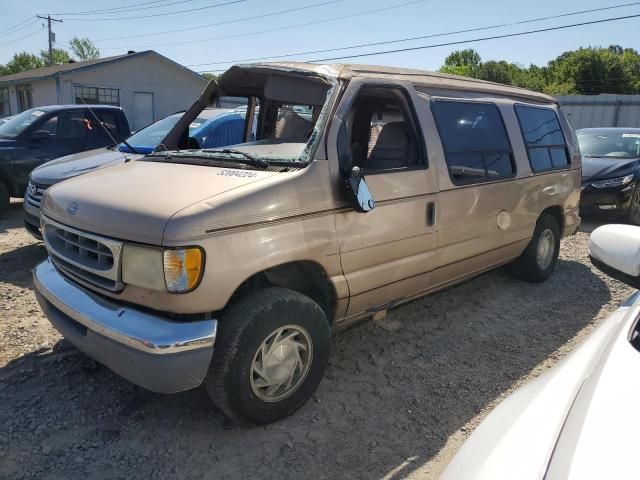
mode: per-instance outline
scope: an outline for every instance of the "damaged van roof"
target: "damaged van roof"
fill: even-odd
[[[242,64],[231,67],[221,77],[234,70],[251,70],[255,69],[276,70],[284,72],[321,76],[331,79],[372,78],[378,78],[382,77],[413,82],[416,86],[479,92],[484,92],[495,95],[515,96],[546,103],[558,103],[554,98],[545,94],[525,89],[477,79],[422,70],[374,65],[358,64],[317,64],[301,62],[261,62],[263,63]]]

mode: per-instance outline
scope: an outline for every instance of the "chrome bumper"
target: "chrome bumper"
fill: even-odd
[[[217,321],[212,319],[188,322],[173,321],[159,315],[128,307],[90,292],[76,285],[59,273],[48,259],[35,267],[33,272],[36,295],[45,314],[57,330],[80,350],[134,383],[153,391],[164,393],[171,393],[196,387],[201,383],[209,367],[216,335]]]

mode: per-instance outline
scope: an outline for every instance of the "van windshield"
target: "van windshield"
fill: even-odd
[[[17,115],[0,126],[0,138],[12,139],[15,138],[43,115],[46,113],[44,111],[36,109],[29,109]]]
[[[217,105],[235,108],[207,123],[196,132],[190,132],[189,147],[173,152],[160,151],[146,157],[147,161],[166,161],[190,163],[216,164],[212,159],[244,164],[255,167],[273,163],[306,164],[325,124],[333,85],[322,79],[292,75],[288,77],[262,71],[254,71],[249,74],[225,83],[225,75],[221,79],[220,83],[224,90],[229,89],[233,96],[222,96],[217,99]]]

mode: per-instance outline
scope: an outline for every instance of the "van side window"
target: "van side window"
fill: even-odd
[[[530,164],[533,172],[538,172],[567,167],[569,163],[566,141],[559,122],[556,112],[549,108],[545,108],[516,105],[515,109],[528,153]]]
[[[416,123],[411,112],[410,101],[400,89],[385,87],[363,87],[357,94],[347,118],[349,137],[348,141],[351,159],[351,166],[360,166],[366,173],[387,172],[425,166],[424,158]]]
[[[502,118],[496,105],[485,103],[439,100],[434,100],[431,104],[432,110],[442,142],[451,178],[455,184],[466,184],[512,177],[515,173],[512,150]]]

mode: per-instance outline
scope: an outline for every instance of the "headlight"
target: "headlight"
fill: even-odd
[[[174,293],[184,293],[192,290],[197,287],[202,277],[204,266],[204,255],[202,250],[198,247],[188,247],[184,248],[168,249],[163,251],[163,257],[164,275],[167,291]]]
[[[167,291],[173,293],[183,293],[193,290],[200,282],[204,268],[204,252],[198,247],[164,249],[130,244],[124,244],[122,252],[122,280],[125,284],[162,291]]]
[[[620,177],[592,182],[591,185],[596,188],[607,188],[612,187],[623,186],[628,184],[634,180],[634,174],[630,174],[624,177]]]
[[[126,284],[162,291],[166,290],[163,269],[162,249],[131,244],[124,244],[122,252],[122,281]]]

